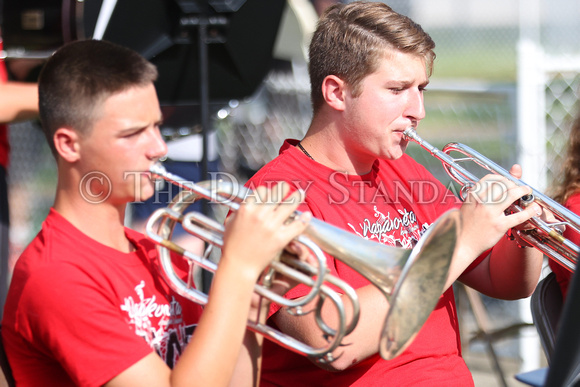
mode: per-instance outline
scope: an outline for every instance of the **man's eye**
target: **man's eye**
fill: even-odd
[[[135,130],[137,131],[132,131],[125,134],[124,137],[127,138],[135,137],[136,136],[142,132],[142,130]]]

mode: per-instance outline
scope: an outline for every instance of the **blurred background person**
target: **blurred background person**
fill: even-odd
[[[553,190],[552,198],[576,214],[580,214],[580,114],[577,113],[575,117],[570,131],[566,154],[562,168],[562,172],[556,180]],[[563,297],[566,297],[570,281],[573,273],[553,260],[549,260],[549,266],[554,273],[559,284]],[[564,237],[577,245],[580,245],[580,234],[569,228],[564,231]]]
[[[2,55],[0,55],[0,317],[1,319],[9,281],[9,212],[7,178],[10,148],[8,134],[8,123],[27,120],[38,116],[38,89],[36,83],[13,80],[9,77],[7,67]],[[0,34],[0,53],[3,49],[2,39]]]

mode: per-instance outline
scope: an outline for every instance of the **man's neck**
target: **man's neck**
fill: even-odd
[[[353,175],[363,175],[369,173],[375,160],[359,158],[352,150],[348,149],[346,145],[342,140],[339,134],[339,130],[331,125],[323,127],[318,126],[314,121],[301,142],[301,144],[304,149],[312,159],[321,164],[336,171]]]
[[[125,214],[125,206],[119,208],[107,203],[89,203],[77,194],[72,194],[65,190],[57,190],[57,193],[53,208],[74,226],[86,235],[102,244],[125,253],[132,252],[134,248],[131,242],[127,238],[125,234],[124,220]]]

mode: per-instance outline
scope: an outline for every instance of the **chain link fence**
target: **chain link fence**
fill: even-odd
[[[56,163],[47,144],[38,121],[30,121],[11,125],[9,130],[11,148],[10,163],[8,174],[10,217],[10,267],[12,267],[20,253],[41,228],[42,222],[48,213],[49,209],[53,202],[56,183]]]
[[[557,182],[562,174],[561,167],[566,156],[568,140],[573,121],[579,111],[579,105],[578,101],[580,86],[580,63],[578,63],[578,72],[566,71],[551,72],[547,74],[547,78],[545,91],[546,109],[546,143],[548,158],[547,173],[549,182]]]

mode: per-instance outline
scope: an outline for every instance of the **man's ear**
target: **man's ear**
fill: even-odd
[[[69,163],[73,163],[79,160],[80,156],[79,150],[80,150],[79,138],[79,134],[74,130],[70,128],[62,127],[55,131],[53,138],[55,148],[60,157]]]
[[[334,75],[326,76],[322,83],[322,93],[325,100],[328,105],[333,108],[340,111],[344,110],[345,99],[346,93],[346,85],[344,81],[340,78]]]

